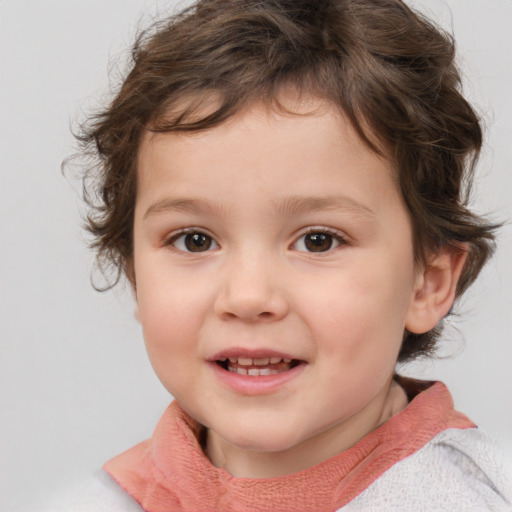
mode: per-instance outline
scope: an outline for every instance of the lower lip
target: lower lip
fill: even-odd
[[[238,393],[246,395],[262,395],[271,393],[277,390],[301,374],[307,363],[302,363],[290,369],[277,374],[260,376],[254,376],[242,375],[225,370],[215,362],[209,362],[216,376],[225,386]]]

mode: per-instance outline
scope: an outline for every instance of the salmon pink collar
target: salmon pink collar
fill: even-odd
[[[444,384],[418,381],[397,377],[399,382],[407,392],[410,402],[406,409],[372,432],[350,449],[309,469],[283,477],[263,479],[234,478],[223,469],[215,468],[203,453],[200,442],[203,429],[174,402],[167,409],[159,422],[152,438],[141,443],[105,464],[104,469],[148,512],[191,511],[231,511],[236,512],[257,511],[333,511],[352,500],[389,468],[421,448],[436,435],[447,428],[471,428],[475,426],[466,416],[454,410],[452,398]]]

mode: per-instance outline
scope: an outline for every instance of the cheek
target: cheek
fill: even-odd
[[[172,313],[172,309],[165,308],[165,310],[154,310],[146,316],[142,324],[143,333],[145,345],[149,360],[158,378],[169,393],[178,399],[183,399],[183,389],[191,391],[195,388],[194,377],[196,373],[193,368],[197,357],[196,346],[193,341],[197,333],[194,323],[184,315]]]
[[[401,344],[410,293],[410,283],[403,272],[398,272],[391,266],[377,263],[350,268],[347,272],[341,271],[333,278],[326,280],[323,288],[308,286],[303,289],[302,294],[306,298],[304,312],[309,321],[314,338],[323,344],[327,357],[339,357],[342,350],[344,360],[351,362],[364,357],[373,360],[379,357],[392,360]]]
[[[195,287],[184,287],[175,282],[173,283],[160,278],[156,280],[146,276],[137,291],[140,318],[147,352],[150,360],[157,374],[167,388],[179,379],[188,379],[186,370],[190,360],[196,353],[199,324],[203,307],[198,301],[197,295],[189,291]]]
[[[157,260],[143,266],[137,274],[137,297],[143,329],[149,334],[154,335],[160,333],[167,336],[172,333],[179,338],[181,334],[189,328],[193,318],[197,317],[202,307],[202,302],[207,294],[206,290],[201,294],[201,279],[189,279],[185,272],[171,272],[168,265]]]
[[[187,301],[187,297],[171,294],[158,297],[146,297],[139,302],[141,320],[144,336],[149,349],[157,349],[163,352],[170,352],[180,350],[187,346],[192,346],[197,333],[198,309],[193,301]]]

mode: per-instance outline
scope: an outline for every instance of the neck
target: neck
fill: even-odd
[[[206,455],[216,467],[221,467],[234,477],[247,478],[271,478],[283,476],[295,473],[316,465],[337,455],[350,448],[372,431],[384,423],[407,406],[407,398],[405,392],[394,380],[390,380],[387,386],[368,404],[361,410],[343,422],[332,427],[301,443],[283,451],[273,452],[247,450],[233,445],[212,431],[208,429],[206,440]]]

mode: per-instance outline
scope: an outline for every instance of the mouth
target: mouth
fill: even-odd
[[[283,373],[292,369],[301,364],[301,360],[277,356],[273,356],[253,358],[238,356],[228,357],[216,360],[215,363],[224,370],[229,372],[251,377],[257,377],[275,375]]]
[[[264,396],[290,388],[291,383],[302,375],[310,363],[305,360],[294,358],[291,354],[281,353],[271,349],[262,348],[258,349],[250,349],[233,347],[216,354],[207,360],[214,370],[214,374],[225,387],[239,395],[250,396]]]

